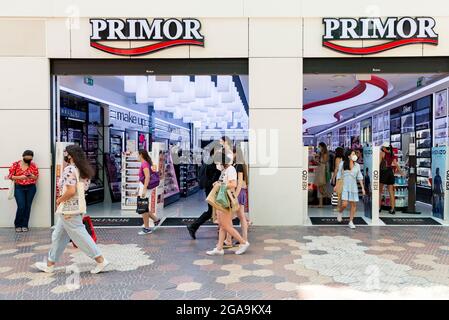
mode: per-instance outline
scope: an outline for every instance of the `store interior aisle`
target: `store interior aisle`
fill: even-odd
[[[199,190],[198,192],[186,198],[180,198],[180,200],[165,207],[162,212],[157,213],[162,217],[199,217],[203,212],[207,210],[207,204],[205,201],[205,194],[203,190]],[[88,214],[93,217],[138,217],[139,215],[133,211],[129,210],[121,210],[121,203],[99,203],[89,206],[88,207]]]

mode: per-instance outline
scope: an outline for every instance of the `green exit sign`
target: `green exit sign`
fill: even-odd
[[[93,86],[94,82],[92,78],[88,77],[84,77],[84,83],[90,86]]]

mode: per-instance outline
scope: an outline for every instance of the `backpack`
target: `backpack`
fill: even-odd
[[[199,179],[199,185],[201,189],[205,189],[207,184],[207,173],[206,175],[207,164],[203,163],[200,168],[199,171],[199,175],[198,173]]]

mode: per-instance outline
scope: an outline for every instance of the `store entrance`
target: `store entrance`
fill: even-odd
[[[53,61],[53,104],[55,169],[64,164],[58,162],[58,153],[67,143],[81,145],[96,173],[87,192],[88,213],[98,226],[140,226],[142,221],[136,211],[136,203],[139,186],[139,171],[138,150],[147,150],[160,177],[160,186],[153,190],[150,206],[157,215],[167,220],[167,226],[183,225],[207,211],[206,194],[200,187],[200,169],[207,157],[206,153],[225,144],[229,151],[234,150],[239,159],[248,159],[248,81],[246,61],[224,61],[220,67],[214,68],[218,63],[209,61],[201,66],[196,60],[186,66],[176,61],[154,61],[145,65],[140,61],[118,64],[111,61],[111,68],[107,69],[100,63],[89,68],[85,61],[80,62],[79,68],[75,71],[70,61]],[[172,73],[176,68],[169,64],[180,66],[176,73]],[[148,75],[151,67],[155,72]],[[220,73],[211,73],[215,69]],[[55,172],[55,181],[59,172]],[[142,68],[137,73],[139,64]]]
[[[448,59],[408,58],[352,59],[304,59],[303,143],[308,149],[309,186],[308,191],[308,217],[313,225],[348,225],[351,201],[355,208],[354,225],[436,225],[445,223],[448,213],[444,213],[445,203],[444,175],[447,171],[448,121],[448,98],[449,76]],[[340,209],[346,200],[349,206],[343,212],[343,222],[338,221]],[[346,162],[351,166],[338,170]]]

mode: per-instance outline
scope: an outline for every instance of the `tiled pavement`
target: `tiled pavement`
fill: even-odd
[[[200,230],[196,241],[190,239],[185,228],[161,228],[149,236],[137,236],[137,229],[97,229],[101,251],[113,263],[105,274],[93,275],[86,271],[93,267],[94,263],[78,250],[69,246],[58,271],[52,275],[37,272],[32,266],[35,261],[42,261],[47,253],[51,231],[47,229],[35,229],[27,234],[15,234],[13,229],[0,229],[0,299],[295,299],[334,298],[342,299],[355,298],[449,298],[449,229],[444,227],[359,227],[355,231],[344,227],[253,227],[250,232],[251,248],[245,255],[237,256],[230,251],[223,257],[208,257],[204,251],[213,247],[216,241],[216,229],[208,227]]]

